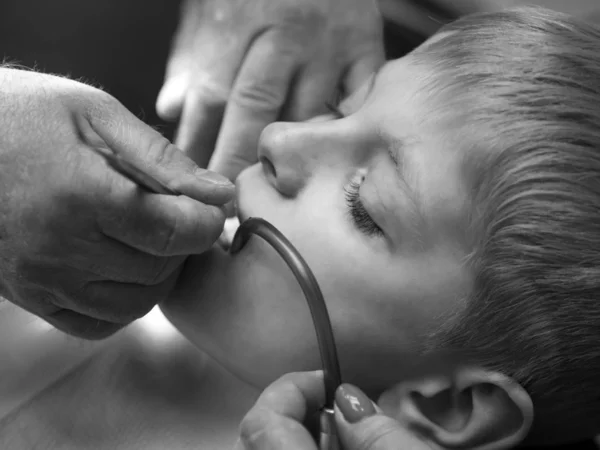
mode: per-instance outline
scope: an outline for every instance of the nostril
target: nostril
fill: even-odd
[[[275,179],[277,174],[276,175],[276,170],[274,165],[273,164],[270,160],[270,159],[265,156],[261,156],[259,159],[266,177],[269,178],[271,177]]]

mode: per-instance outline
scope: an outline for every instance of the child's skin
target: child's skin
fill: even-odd
[[[261,135],[258,152],[260,163],[243,171],[237,181],[237,201],[241,221],[254,215],[270,221],[288,237],[308,262],[319,282],[331,317],[344,381],[358,385],[374,399],[380,398],[382,410],[415,430],[427,430],[432,448],[473,448],[474,441],[500,449],[510,448],[523,440],[531,426],[533,407],[527,391],[500,373],[472,366],[460,355],[442,355],[423,346],[428,336],[454,313],[461,312],[473,282],[466,260],[472,245],[467,237],[471,185],[480,154],[461,128],[469,119],[448,106],[453,104],[431,91],[428,69],[411,55],[385,65],[365,87],[341,106],[343,118],[323,117],[306,123],[272,123]],[[173,324],[194,344],[243,382],[261,389],[284,373],[320,369],[320,358],[309,310],[294,276],[273,249],[259,238],[254,238],[234,257],[219,248],[187,261],[178,290],[160,307]],[[345,191],[357,191],[364,210],[352,213]]]
[[[270,221],[286,235],[309,263],[322,289],[332,320],[344,378],[374,392],[406,376],[407,361],[416,360],[424,334],[436,328],[470,288],[471,278],[461,263],[468,251],[462,232],[465,228],[467,190],[464,161],[468,156],[438,115],[429,115],[430,108],[421,89],[424,67],[416,67],[409,56],[386,65],[366,87],[341,106],[346,117],[336,120],[332,117],[304,123],[275,123],[264,129],[258,151],[262,163],[245,170],[238,179],[238,207],[242,220],[253,215]],[[256,237],[234,258],[218,249],[187,262],[182,288],[161,308],[184,335],[241,378],[262,387],[283,373],[319,368],[319,354],[307,304],[289,269],[268,245]],[[369,217],[383,233],[363,232],[350,215],[344,192],[355,179],[360,185],[360,199]]]

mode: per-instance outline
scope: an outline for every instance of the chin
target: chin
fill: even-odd
[[[232,255],[226,250],[227,245],[215,245],[206,253],[189,257],[169,299],[160,305],[163,313],[186,338],[236,376],[253,385],[262,388],[286,372],[312,370],[320,368],[320,358],[314,329],[309,310],[300,287],[292,273],[273,248],[259,237],[253,236],[238,254]],[[249,217],[261,217],[278,225],[275,214],[279,214],[259,166],[253,166],[242,173],[237,182],[237,214],[240,222]]]
[[[259,388],[263,388],[287,372],[319,369],[319,355],[309,310],[293,275],[269,246],[260,239],[251,239],[237,255],[231,255],[219,246],[214,246],[209,252],[188,258],[176,287],[169,299],[160,305],[165,316],[189,341],[240,379]]]

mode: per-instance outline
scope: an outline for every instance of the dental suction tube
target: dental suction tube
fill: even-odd
[[[325,409],[333,410],[335,391],[341,383],[341,373],[330,319],[323,296],[317,281],[307,263],[286,237],[276,228],[264,219],[258,218],[250,218],[242,222],[235,235],[230,250],[231,255],[239,252],[249,240],[252,234],[259,236],[272,246],[288,265],[300,285],[308,303],[315,329],[323,366],[325,390]]]

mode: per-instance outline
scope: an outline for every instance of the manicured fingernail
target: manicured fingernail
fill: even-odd
[[[376,413],[375,409],[370,399],[359,389],[354,386],[347,384],[343,384],[336,390],[335,401],[347,421],[351,423],[355,423],[366,417],[373,415]]]
[[[224,176],[219,174],[215,172],[204,169],[196,169],[196,177],[211,183],[223,186],[234,186],[232,182]]]

